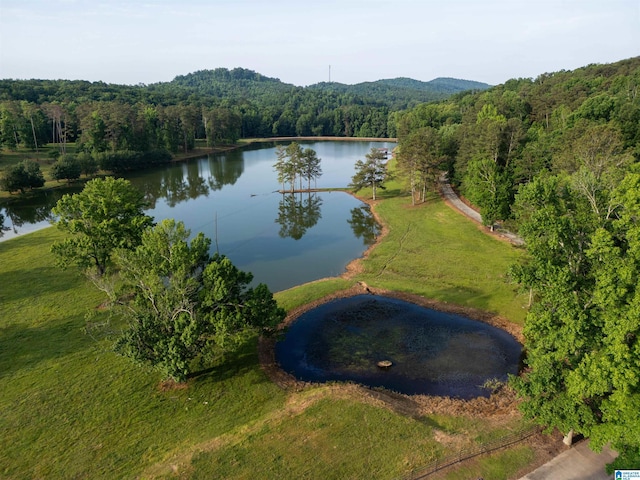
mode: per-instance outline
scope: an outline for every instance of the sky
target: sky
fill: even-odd
[[[242,67],[301,87],[329,80],[349,84],[399,77],[428,81],[441,76],[499,84],[511,78],[534,78],[543,73],[574,69],[594,63],[609,63],[640,55],[640,0],[269,0],[0,0],[0,79],[75,79],[123,84],[146,84],[169,81],[177,76],[205,69]]]

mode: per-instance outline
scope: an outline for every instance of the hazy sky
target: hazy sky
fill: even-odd
[[[534,77],[545,72],[574,69],[592,63],[607,63],[640,55],[640,0],[314,0],[0,0],[0,78],[78,79],[128,84],[168,81],[179,75],[203,69],[244,67],[298,86],[330,80],[350,84],[387,78],[406,77],[427,81],[442,75],[497,84],[516,77]]]

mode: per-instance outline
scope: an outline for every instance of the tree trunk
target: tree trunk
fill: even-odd
[[[35,148],[36,153],[38,153],[38,145],[37,140],[33,118],[34,117],[30,116],[30,120],[34,142]]]
[[[572,430],[571,430],[564,436],[563,441],[563,443],[568,446],[571,446],[573,442],[574,431]]]
[[[209,138],[207,124],[207,118],[203,109],[202,116],[203,123],[205,135],[206,145],[209,146]]]

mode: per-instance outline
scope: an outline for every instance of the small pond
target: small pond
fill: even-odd
[[[488,397],[492,391],[482,386],[489,380],[506,381],[508,374],[517,374],[522,346],[507,332],[487,324],[460,316],[429,309],[404,301],[376,295],[358,295],[328,302],[299,316],[288,329],[283,339],[276,343],[276,359],[281,368],[303,381],[321,382],[334,381],[352,381],[371,387],[382,387],[408,395],[421,394],[447,396],[468,399],[481,396]],[[393,363],[390,368],[380,368],[377,363],[387,360]]]

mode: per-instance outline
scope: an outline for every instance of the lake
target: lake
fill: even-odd
[[[378,228],[365,204],[345,192],[325,192],[281,194],[274,169],[276,144],[268,143],[208,156],[130,175],[126,177],[145,194],[150,207],[146,212],[158,221],[168,217],[183,221],[193,234],[202,232],[212,240],[212,250],[228,256],[240,269],[254,273],[254,283],[266,283],[272,291],[279,291],[306,282],[343,273],[347,264],[361,255],[378,233]],[[298,142],[305,148],[313,148],[321,160],[322,175],[317,181],[317,189],[346,187],[354,173],[354,162],[365,157],[372,147],[392,149],[396,144],[388,142],[347,141],[321,141],[317,142]],[[4,240],[49,226],[49,212],[63,193],[81,190],[77,189],[50,191],[24,202],[13,202],[0,210],[5,217]]]

